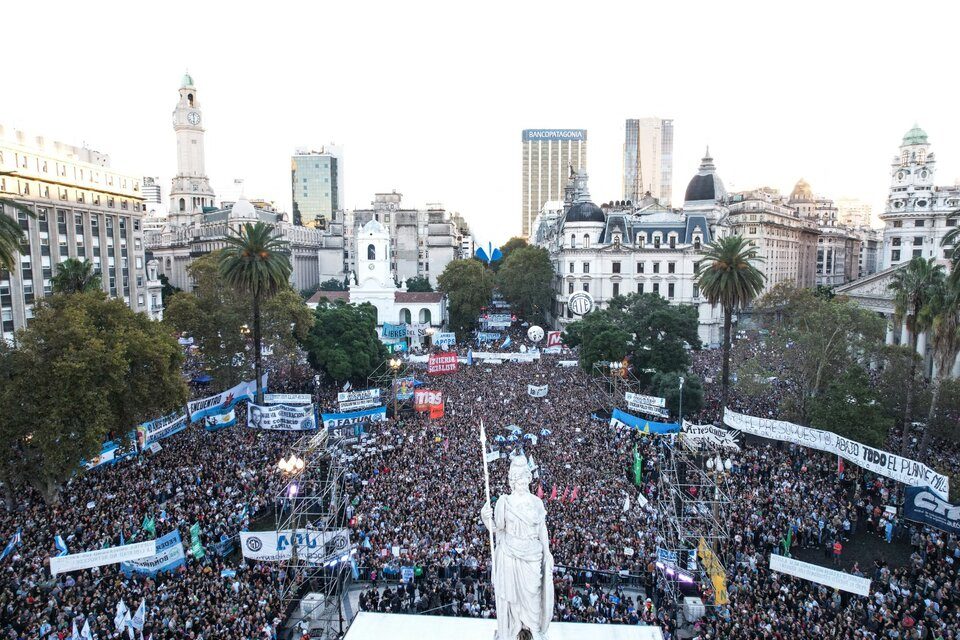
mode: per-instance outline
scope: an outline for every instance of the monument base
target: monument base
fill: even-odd
[[[456,640],[492,640],[496,630],[496,621],[491,619],[466,618],[437,616],[360,612],[346,633],[346,640],[426,640],[436,638],[452,638]],[[552,622],[549,628],[548,640],[664,640],[660,627],[600,624]]]

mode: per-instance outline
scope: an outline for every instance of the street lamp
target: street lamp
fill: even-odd
[[[298,531],[298,526],[296,512],[292,502],[299,492],[299,486],[292,480],[305,469],[305,461],[297,455],[291,453],[288,459],[281,458],[277,464],[277,469],[286,477],[291,479],[287,494],[288,499],[291,505],[291,514],[293,521],[293,527],[291,545],[292,562],[296,562],[298,558],[298,543],[297,539]]]
[[[679,398],[678,417],[678,421],[682,424],[682,397],[683,387],[685,382],[685,378],[681,375],[679,378]]]
[[[392,374],[392,380],[391,391],[393,398],[394,419],[397,419],[398,406],[397,393],[397,375],[403,363],[400,358],[392,358],[387,362]]]

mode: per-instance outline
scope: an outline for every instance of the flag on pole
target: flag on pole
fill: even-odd
[[[14,548],[20,544],[22,539],[21,528],[18,528],[14,535],[13,535],[4,549],[2,553],[0,553],[0,561],[6,558],[9,554],[13,552]]]
[[[93,640],[93,635],[89,623],[89,619],[86,619],[80,634],[80,638],[83,640]]]
[[[191,552],[195,558],[199,559],[205,557],[205,551],[200,539],[200,534],[201,534],[199,522],[192,524],[190,529],[191,539]]]
[[[501,348],[504,349],[508,348],[512,343],[512,340],[510,336],[507,336],[502,345]]]
[[[68,554],[69,552],[67,547],[61,535],[57,534],[55,537],[55,546],[58,551],[57,558]]]
[[[557,499],[557,488],[554,484],[549,498],[550,501]]]
[[[472,348],[468,348],[467,357],[467,363],[468,367],[473,365],[473,353]]]
[[[572,493],[570,497],[570,501],[571,503],[575,501],[578,497],[579,485],[575,486]]]
[[[625,499],[622,511],[625,512],[629,511],[631,506],[629,494]]]
[[[537,492],[536,493],[537,497],[541,499],[542,500],[544,496],[544,493],[542,484],[538,484]]]
[[[117,605],[114,621],[117,632],[120,632],[127,624],[130,619],[130,613],[128,608],[121,598]]]
[[[568,499],[570,489],[568,485],[564,490],[562,497],[560,501],[565,503]]]
[[[147,532],[151,534],[151,536],[156,537],[155,520],[152,516],[145,516],[142,525],[142,530]]]
[[[837,458],[837,473],[839,478],[843,480],[845,468],[843,459],[838,455]]]
[[[80,640],[80,636],[77,627],[76,619],[74,618],[72,622],[72,632],[69,640]]]
[[[642,456],[639,455],[636,444],[635,443],[633,455],[633,464],[632,468],[634,484],[638,486],[642,484]]]
[[[140,602],[141,603],[133,617],[130,620],[128,624],[132,628],[142,631],[145,621],[146,614],[145,599]]]

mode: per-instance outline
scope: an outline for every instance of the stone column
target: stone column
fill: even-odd
[[[895,341],[894,330],[893,325],[893,321],[892,317],[888,316],[887,319],[887,328],[885,342],[888,345],[893,345]]]

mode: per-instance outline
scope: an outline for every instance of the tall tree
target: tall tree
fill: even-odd
[[[101,290],[101,277],[93,271],[93,264],[89,261],[70,258],[56,265],[56,272],[52,279],[52,288],[54,293],[67,294],[82,293]]]
[[[0,271],[15,271],[17,265],[15,256],[19,251],[20,245],[26,238],[16,217],[17,213],[21,212],[30,217],[35,217],[33,210],[11,198],[0,197]],[[0,171],[0,176],[14,176],[15,172]]]
[[[433,292],[434,290],[428,278],[422,275],[406,279],[407,291],[410,292]]]
[[[755,263],[762,261],[755,247],[738,234],[718,239],[706,246],[703,260],[698,263],[696,276],[698,285],[709,303],[713,305],[722,304],[724,319],[722,357],[721,404],[726,407],[728,395],[730,358],[732,316],[735,310],[740,309],[750,304],[763,290],[765,275],[756,268]]]
[[[573,347],[579,347],[580,351],[579,357],[581,368],[591,373],[596,362],[607,362],[620,361],[630,353],[633,345],[630,332],[624,328],[623,313],[607,310],[598,310],[587,314],[582,319],[568,325],[564,333],[564,344]]]
[[[503,261],[497,275],[497,283],[506,301],[510,303],[512,310],[520,317],[532,323],[539,323],[544,320],[546,312],[550,309],[553,296],[552,284],[555,274],[547,250],[541,247],[525,246],[513,250]]]
[[[48,502],[55,502],[61,485],[78,470],[81,460],[92,460],[107,437],[122,438],[139,423],[157,417],[183,405],[188,394],[181,376],[182,350],[164,326],[130,310],[121,300],[108,300],[102,291],[65,296],[54,296],[37,302],[35,316],[28,327],[18,332],[16,349],[0,344],[0,404],[16,409],[0,412],[0,445],[6,453],[0,461],[3,484],[14,487],[28,484],[38,490]]]
[[[699,322],[697,308],[691,305],[671,305],[668,300],[657,294],[634,294],[611,301],[610,310],[623,313],[622,325],[632,336],[631,360],[635,375],[646,383],[650,382],[653,371],[662,373],[675,372],[684,373],[690,364],[689,350],[698,350],[702,347],[698,332]]]
[[[921,440],[919,456],[921,460],[926,458],[931,436],[937,421],[943,382],[951,375],[953,366],[960,351],[960,281],[950,278],[938,286],[928,305],[928,310],[932,318],[931,326],[934,372],[930,405],[926,424]]]
[[[304,342],[310,364],[316,370],[324,373],[333,380],[339,382],[364,380],[388,358],[386,347],[378,337],[376,327],[376,309],[368,303],[357,305],[349,305],[340,300],[335,303],[319,304],[314,315],[314,322]]]
[[[262,379],[261,306],[264,300],[273,296],[281,290],[288,287],[292,268],[285,244],[274,232],[274,226],[261,222],[245,224],[233,234],[225,239],[226,247],[221,254],[220,271],[226,282],[238,293],[248,295],[252,304],[255,374],[257,389],[256,403],[262,403],[263,394]]]
[[[447,296],[449,312],[449,325],[457,334],[459,340],[464,340],[476,324],[481,310],[490,303],[493,289],[494,277],[490,269],[477,260],[468,259],[451,261],[438,278],[438,289]]]
[[[681,418],[681,410],[683,416],[695,414],[700,411],[703,406],[703,400],[704,394],[702,384],[699,378],[694,375],[684,375],[684,383],[681,396],[679,380],[682,374],[675,372],[659,373],[653,378],[652,388],[655,396],[663,397],[666,401],[666,407],[671,415]]]
[[[960,282],[960,210],[956,210],[947,219],[958,225],[944,236],[940,246],[947,248],[951,247],[949,257],[951,264],[951,279],[956,282]]]
[[[910,347],[913,351],[917,351],[919,335],[930,327],[932,316],[929,306],[944,278],[943,266],[936,265],[933,258],[925,259],[916,256],[909,263],[894,274],[890,289],[894,292],[895,316],[898,322],[904,322],[909,333]],[[913,381],[916,375],[917,359],[912,359],[909,376],[902,431],[901,454],[906,455],[909,445],[913,415],[914,385]]]

